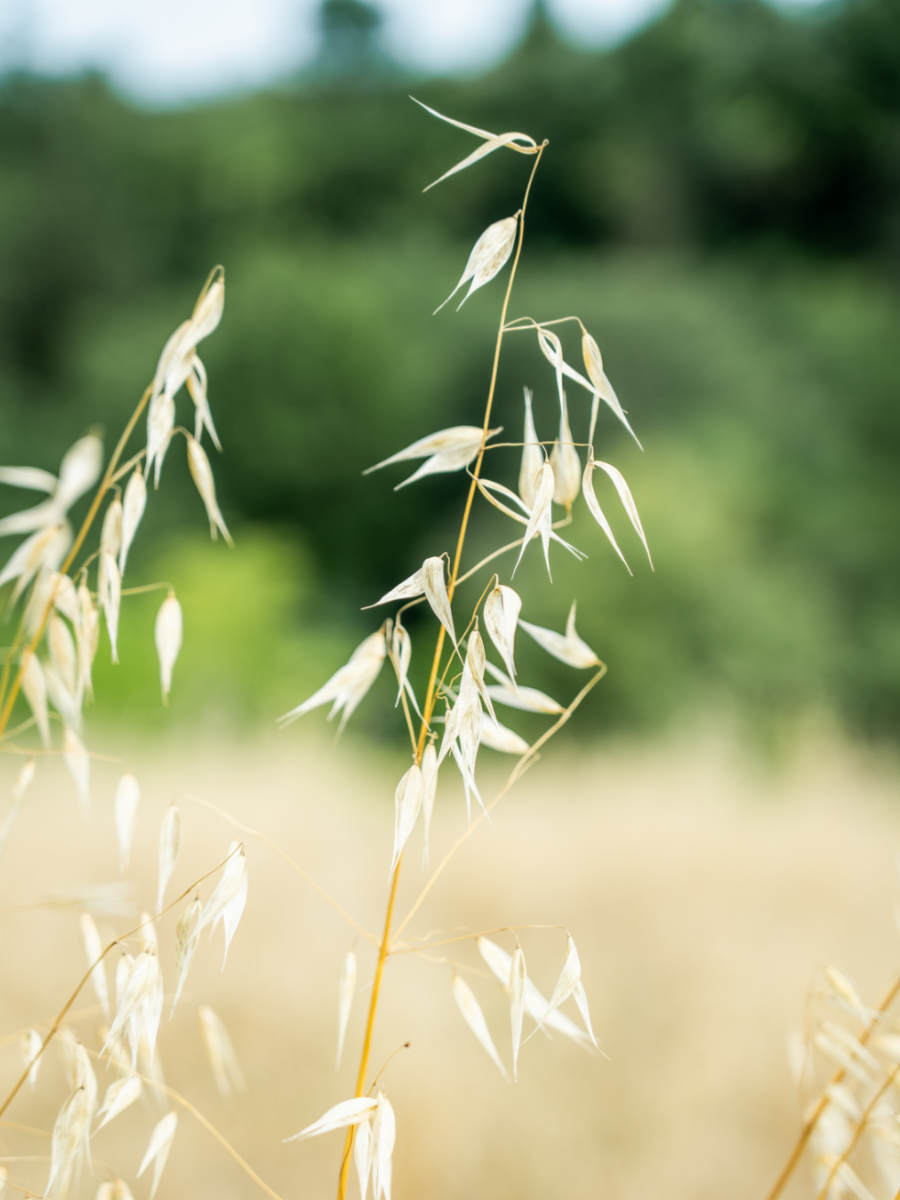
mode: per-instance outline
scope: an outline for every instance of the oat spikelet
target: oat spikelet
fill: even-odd
[[[532,154],[536,153],[538,148],[533,138],[521,132],[509,132],[496,135],[448,117],[427,106],[414,97],[410,97],[416,103],[432,115],[445,122],[474,134],[484,139],[485,143],[446,172],[423,190],[427,191],[449,177],[473,164],[499,148],[507,146],[521,153]]]
[[[472,280],[469,289],[458,308],[462,306],[472,293],[492,280],[506,264],[514,247],[518,226],[518,214],[494,223],[480,235],[471,252],[464,271],[458,284],[444,302],[435,311],[436,315],[466,282]]]
[[[585,469],[582,482],[583,491],[588,507],[623,562],[625,561],[598,503],[593,488],[592,477],[594,469],[599,468],[605,472],[613,482],[628,516],[644,547],[652,568],[652,560],[647,542],[633,497],[622,474],[610,464],[590,459]]]
[[[178,1121],[177,1115],[174,1111],[165,1115],[154,1128],[148,1147],[137,1173],[139,1178],[152,1161],[154,1163],[153,1180],[148,1200],[153,1200],[164,1169],[176,1130]]]
[[[424,750],[421,764],[422,776],[422,801],[424,832],[423,867],[427,865],[429,860],[429,833],[435,798],[438,774],[437,754],[433,741],[429,741]]]
[[[89,789],[90,775],[90,761],[87,750],[72,729],[67,727],[64,734],[63,751],[63,756],[65,764],[76,785],[84,815],[88,815],[90,811],[90,793]]]
[[[142,1093],[142,1083],[139,1075],[131,1075],[125,1078],[114,1081],[107,1089],[102,1106],[97,1115],[104,1118],[97,1127],[95,1133],[101,1129],[132,1104],[139,1099]]]
[[[169,693],[171,689],[173,668],[181,648],[183,629],[181,607],[174,593],[170,593],[159,609],[155,624],[155,642],[160,664],[160,673],[163,704],[167,703]]]
[[[233,541],[224,521],[216,500],[214,479],[207,455],[200,444],[194,437],[187,435],[188,461],[191,474],[206,508],[210,524],[210,531],[213,541],[217,536],[217,531],[221,531],[224,538],[229,546],[233,546]]]
[[[99,933],[91,916],[87,913],[82,913],[80,919],[80,926],[88,964],[93,965],[91,973],[91,980],[96,995],[107,1021],[110,1019],[110,1011],[109,996],[104,964],[100,959],[103,949]]]
[[[43,1044],[41,1036],[37,1030],[31,1029],[23,1037],[21,1041],[21,1047],[23,1063],[28,1069],[28,1084],[34,1090],[42,1059],[40,1055]]]
[[[379,1088],[377,1092],[377,1107],[372,1127],[373,1159],[373,1186],[374,1200],[391,1200],[392,1172],[392,1156],[395,1143],[396,1127],[394,1111],[383,1091]]]
[[[549,1013],[553,1012],[571,995],[575,1000],[590,1038],[596,1049],[597,1043],[592,1030],[586,996],[581,980],[581,969],[580,960],[573,939],[567,936],[567,957],[549,1003]]]
[[[527,633],[547,652],[567,665],[581,670],[604,665],[594,652],[577,634],[575,624],[576,604],[574,600],[568,616],[565,635],[553,631],[519,619],[519,626]]]
[[[379,1100],[369,1097],[359,1097],[343,1101],[329,1109],[321,1118],[294,1135],[282,1140],[286,1142],[301,1140],[321,1135],[338,1129],[356,1125],[371,1118],[377,1110]]]
[[[120,576],[124,575],[128,554],[138,527],[145,511],[147,499],[147,489],[140,465],[138,465],[130,477],[124,493],[121,532],[121,543],[118,562]]]
[[[34,776],[36,764],[34,758],[25,762],[18,773],[16,781],[13,787],[10,806],[0,828],[0,852],[1,854],[22,806],[26,792]]]
[[[119,779],[115,793],[114,810],[120,861],[120,873],[124,873],[129,864],[132,843],[135,829],[137,809],[140,801],[140,788],[136,778],[128,771]]]
[[[104,1181],[100,1186],[96,1194],[95,1200],[133,1200],[132,1194],[126,1183],[121,1178],[115,1178],[117,1179]]]
[[[551,454],[550,461],[554,473],[555,485],[553,499],[556,504],[570,507],[579,494],[581,480],[581,466],[578,453],[574,446],[569,422],[566,396],[563,392],[561,411],[559,435]]]
[[[65,621],[52,612],[47,624],[47,639],[51,663],[69,694],[74,697],[77,683],[77,660],[74,640]]]
[[[525,418],[522,458],[518,484],[520,496],[529,510],[533,509],[535,496],[534,486],[536,477],[544,461],[544,452],[539,443],[533,420],[532,405],[533,394],[530,388],[524,388]]]
[[[639,446],[641,446],[629,423],[622,407],[610,382],[605,373],[599,348],[594,338],[584,330],[582,341],[582,350],[585,367],[596,396],[604,401],[620,420]],[[596,405],[592,414],[589,442],[593,444],[593,437],[596,418]]]
[[[191,962],[199,942],[200,929],[199,924],[202,906],[198,895],[187,909],[183,911],[176,922],[175,935],[175,963],[178,976],[177,985],[172,1007],[173,1013],[183,988]]]
[[[526,547],[532,538],[540,534],[543,546],[546,565],[550,575],[549,556],[549,547],[552,531],[552,516],[551,507],[555,489],[554,472],[549,462],[545,462],[541,467],[535,479],[535,501],[527,524],[514,574],[520,563]]]
[[[516,629],[522,605],[521,597],[511,588],[505,585],[497,585],[485,600],[483,611],[485,627],[511,678],[515,679],[514,645]]]
[[[180,848],[181,832],[181,820],[180,813],[176,805],[172,804],[167,811],[160,828],[159,843],[159,866],[158,889],[156,907],[157,913],[162,910],[165,890],[174,870]]]
[[[30,649],[26,649],[23,653],[24,668],[21,686],[38,727],[43,745],[48,748],[50,744],[49,718],[47,702],[47,689],[43,670],[37,657]]]
[[[348,953],[343,964],[340,978],[338,996],[338,1030],[336,1064],[336,1069],[340,1068],[347,1028],[357,985],[357,960],[352,948]]]
[[[536,689],[515,684],[501,671],[488,662],[486,666],[487,673],[499,682],[488,687],[490,695],[495,702],[524,711],[542,713],[548,715],[560,714],[565,710],[557,701]]]
[[[475,459],[482,445],[483,428],[473,426],[459,426],[440,431],[419,440],[402,450],[363,472],[368,474],[394,463],[420,458],[428,459],[412,475],[393,489],[398,490],[417,480],[429,475],[456,471],[462,469]],[[502,431],[502,427],[488,431],[484,438],[485,441]]]
[[[73,1173],[81,1157],[86,1135],[90,1122],[90,1115],[87,1092],[84,1087],[77,1087],[61,1107],[54,1125],[51,1144],[51,1164],[45,1197],[52,1195],[59,1200],[65,1200],[71,1185]]]
[[[245,853],[242,845],[233,843],[231,852],[224,868],[222,876],[200,916],[197,927],[197,933],[211,925],[213,932],[221,920],[225,930],[225,958],[244,908],[247,892],[247,878]]]
[[[379,599],[373,607],[399,600],[411,599],[424,594],[431,608],[455,644],[456,640],[451,608],[445,581],[445,566],[443,557],[434,556],[425,559],[421,568]]]
[[[354,1142],[354,1158],[360,1189],[360,1200],[366,1200],[373,1157],[373,1146],[371,1128],[368,1121],[362,1121],[357,1126]]]
[[[99,640],[99,617],[86,583],[82,581],[77,590],[78,616],[76,627],[78,662],[78,680],[77,684],[78,706],[80,708],[84,694],[92,695],[92,666]]]
[[[338,735],[342,732],[348,720],[377,678],[387,653],[385,635],[387,626],[382,626],[378,632],[369,636],[356,648],[347,664],[340,668],[321,688],[305,701],[279,718],[279,725],[283,727],[315,708],[328,703],[333,704],[329,720],[343,710],[343,714],[338,729]]]
[[[389,875],[393,875],[405,845],[413,829],[421,806],[423,793],[423,782],[421,768],[415,763],[402,777],[395,791],[395,823],[393,855]]]
[[[509,1077],[495,1047],[482,1011],[472,991],[464,980],[454,972],[452,983],[453,996],[465,1021],[480,1044],[498,1068],[504,1079],[509,1083]]]
[[[221,1095],[230,1096],[234,1092],[246,1092],[246,1084],[229,1035],[224,1023],[209,1006],[202,1005],[197,1008],[203,1038],[216,1084]]]
[[[518,943],[511,961],[509,988],[511,1007],[511,1020],[513,1063],[513,1077],[517,1082],[517,1061],[520,1047],[525,1007],[525,987],[527,976],[524,953]]]
[[[516,733],[492,718],[486,714],[482,714],[481,743],[496,751],[519,756],[528,752],[529,744]]]

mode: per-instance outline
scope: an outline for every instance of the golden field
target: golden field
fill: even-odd
[[[579,947],[594,1026],[607,1058],[593,1057],[558,1036],[530,1040],[520,1055],[518,1085],[505,1083],[462,1021],[451,996],[449,955],[467,969],[503,1060],[510,1062],[507,1002],[469,942],[389,959],[373,1049],[374,1071],[407,1040],[382,1077],[399,1123],[394,1171],[395,1200],[471,1197],[762,1200],[794,1141],[799,1109],[787,1064],[786,1036],[803,1015],[806,992],[818,963],[839,964],[871,1003],[900,968],[895,916],[900,823],[895,766],[824,736],[810,736],[778,770],[757,767],[723,739],[694,737],[653,746],[626,744],[592,752],[556,750],[537,764],[460,849],[406,932],[411,936],[533,925],[567,926]],[[159,1047],[167,1083],[192,1103],[283,1200],[333,1196],[343,1135],[285,1145],[282,1141],[352,1092],[375,952],[359,938],[360,983],[341,1072],[335,1073],[336,994],[341,965],[356,933],[267,844],[248,837],[249,902],[222,973],[222,933],[201,944],[174,1018],[164,1011]],[[159,821],[174,799],[183,816],[182,848],[167,902],[225,857],[233,831],[226,821],[186,796],[203,797],[272,839],[373,934],[382,926],[393,831],[393,789],[406,765],[398,756],[349,742],[338,751],[306,728],[240,740],[200,735],[150,747],[135,741],[126,759],[143,787],[132,865],[134,912],[155,902]],[[121,764],[94,761],[91,820],[81,819],[73,785],[60,762],[44,758],[0,862],[1,1080],[7,1089],[22,1068],[17,1035],[58,1011],[86,967],[75,904],[14,911],[11,906],[72,899],[74,889],[119,879],[112,799]],[[197,1120],[183,1111],[158,1196],[211,1200],[263,1195]],[[92,1196],[107,1169],[122,1175],[139,1200],[149,1195],[148,1176],[133,1178],[160,1109],[141,1101],[94,1139],[95,1177],[82,1180],[77,1196]],[[224,1100],[215,1089],[195,1015],[198,1003],[210,1004],[228,1026],[248,1084],[247,1095]],[[59,1047],[49,1049],[34,1092],[24,1089],[3,1120],[48,1132],[67,1091]],[[4,1156],[39,1160],[9,1162],[10,1179],[41,1195],[46,1178],[47,1136],[1,1127]],[[432,830],[432,865],[465,829],[465,804],[455,766],[443,769]],[[563,929],[521,931],[530,974],[548,996],[566,951]],[[397,913],[405,914],[424,883],[419,829],[404,862]],[[99,1020],[88,984],[72,1024],[92,1050]],[[173,986],[173,911],[157,923],[168,1000]],[[482,751],[485,800],[502,782],[498,756]],[[97,915],[101,933],[112,938],[138,923],[135,918]],[[812,1195],[803,1168],[789,1195]],[[9,790],[18,761],[9,755],[1,784]],[[99,1069],[100,1095],[114,1076]],[[511,951],[511,933],[493,937]]]

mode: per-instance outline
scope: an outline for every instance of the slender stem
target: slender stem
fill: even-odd
[[[776,1200],[780,1196],[801,1158],[806,1145],[818,1121],[830,1101],[826,1090],[822,1095],[811,1114],[804,1123],[793,1150],[786,1164],[771,1190],[767,1195],[766,1200]],[[886,1011],[900,992],[900,976],[890,986],[880,1002],[876,1011],[880,1018]],[[859,1038],[860,1045],[866,1045],[877,1023],[873,1022],[871,1026],[863,1030]],[[846,1072],[842,1069],[836,1072],[831,1081],[832,1085],[841,1082]]]
[[[105,494],[109,488],[124,449],[152,393],[152,385],[147,388],[131,416],[121,436],[104,474],[99,487],[77,536],[60,570],[61,575],[67,574],[87,535],[96,517]],[[29,655],[34,653],[42,636],[54,602],[52,595],[48,601],[38,627],[24,655],[0,714],[0,736],[6,728],[21,686]]]
[[[547,145],[546,140],[537,150],[520,211],[517,246],[503,303],[483,424],[482,438],[463,514],[448,585],[448,599],[452,602],[478,477],[484,455],[496,385],[506,316],[523,244],[525,213],[532,183],[544,149]],[[366,1027],[355,1096],[361,1096],[363,1092],[384,964],[390,945],[391,927],[402,860],[402,852],[392,878],[382,941],[380,947]],[[416,749],[417,762],[421,764],[435,702],[436,684],[446,631],[440,626],[423,709],[423,717]],[[352,1125],[346,1137],[337,1193],[338,1200],[345,1200],[353,1133]]]
[[[383,935],[379,949],[379,954],[375,973],[355,1094],[358,1098],[363,1094],[371,1046],[374,1024],[384,967],[388,950],[391,925],[395,903],[402,857],[402,852],[394,871],[390,891]],[[350,1126],[346,1137],[340,1175],[338,1195],[343,1200],[345,1195],[354,1127]]]

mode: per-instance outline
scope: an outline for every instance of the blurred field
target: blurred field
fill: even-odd
[[[451,999],[449,966],[408,955],[389,962],[372,1060],[376,1070],[401,1042],[412,1041],[383,1076],[398,1117],[396,1197],[517,1196],[735,1198],[763,1196],[793,1141],[798,1119],[785,1053],[785,1033],[802,1015],[806,988],[817,962],[837,962],[873,1000],[897,969],[894,853],[900,846],[896,771],[824,737],[814,738],[776,776],[752,768],[722,741],[696,739],[654,748],[624,746],[577,758],[548,757],[497,810],[494,832],[482,827],[462,849],[409,931],[544,923],[568,925],[579,946],[596,1029],[609,1059],[595,1059],[557,1037],[525,1046],[518,1086],[506,1086],[463,1024]],[[250,899],[222,975],[221,938],[202,944],[174,1020],[164,1017],[160,1049],[168,1083],[192,1101],[282,1197],[330,1196],[333,1191],[340,1137],[286,1146],[281,1141],[351,1092],[373,954],[359,943],[361,992],[352,1015],[345,1066],[334,1075],[336,980],[354,932],[265,845],[249,840]],[[336,751],[302,730],[252,742],[186,739],[159,752],[135,745],[128,760],[143,786],[134,862],[138,904],[154,902],[158,825],[167,804],[181,791],[205,797],[270,836],[372,931],[382,919],[392,831],[391,795],[403,763],[387,754]],[[111,802],[119,765],[94,764],[94,819],[84,824],[62,765],[43,762],[2,862],[0,904],[31,902],[119,876]],[[57,1011],[84,967],[75,909],[3,914],[2,1074],[4,1089],[20,1070],[13,1034]],[[262,1195],[190,1116],[183,1114],[159,1195],[217,1198]],[[223,819],[182,798],[185,837],[169,900],[224,857],[232,834]],[[95,1139],[96,1175],[78,1193],[93,1196],[108,1153],[140,1199],[149,1185],[133,1178],[157,1112],[136,1105]],[[249,1096],[227,1102],[217,1095],[199,1037],[196,1004],[209,1002],[228,1025],[249,1083]],[[59,1051],[49,1052],[34,1094],[23,1092],[4,1118],[48,1131],[66,1093]],[[436,860],[465,827],[462,791],[450,769],[438,794],[432,852]],[[528,931],[521,934],[532,976],[548,994],[565,951],[562,932]],[[506,1006],[494,982],[469,974],[503,1057],[509,1060]],[[404,913],[421,885],[418,833],[407,859],[398,911]],[[3,1129],[6,1154],[47,1154],[47,1138]],[[171,988],[173,915],[159,922],[164,977]],[[45,1166],[10,1163],[11,1176],[41,1192]],[[94,1047],[96,1017],[75,1022],[85,1043]],[[464,942],[451,948],[466,967],[481,964]],[[126,918],[98,917],[102,932],[123,932]]]

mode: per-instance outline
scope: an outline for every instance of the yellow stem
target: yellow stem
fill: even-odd
[[[538,149],[526,188],[520,215],[517,246],[503,303],[484,418],[481,443],[467,498],[448,584],[448,598],[452,603],[470,514],[485,449],[495,391],[506,316],[523,243],[525,212],[533,180],[545,146],[545,141]],[[402,853],[392,878],[383,936],[380,947],[364,1038],[360,1067],[355,1095],[360,1097],[363,1092],[384,964],[390,944],[391,926],[402,860]],[[416,750],[417,762],[421,764],[434,706],[437,677],[444,643],[445,632],[442,625],[438,636],[423,709],[423,718]],[[345,1200],[353,1133],[352,1125],[346,1136],[337,1194],[339,1200]]]

